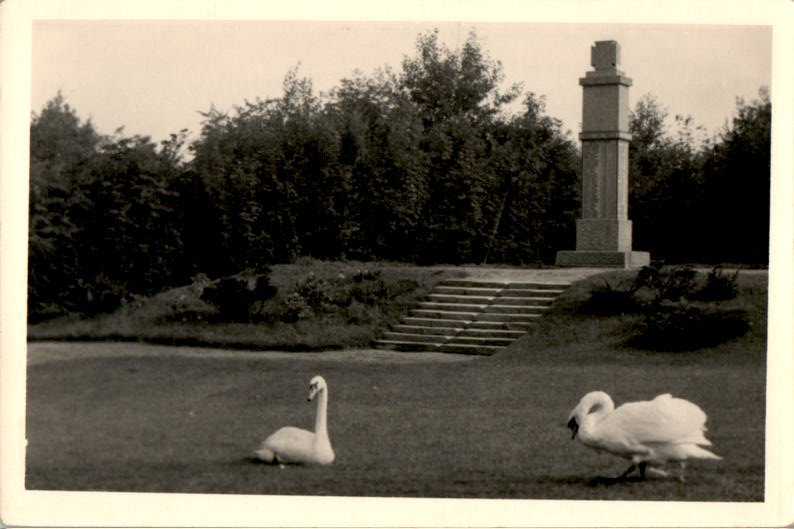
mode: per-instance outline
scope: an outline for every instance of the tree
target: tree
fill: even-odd
[[[704,184],[709,201],[705,208],[704,222],[708,225],[711,238],[707,241],[714,255],[722,261],[761,264],[768,263],[771,168],[770,164],[771,148],[771,105],[768,89],[760,88],[758,100],[747,102],[741,98],[737,99],[735,116],[730,127],[726,125],[718,140],[708,152],[704,168]]]
[[[633,135],[630,151],[630,217],[634,223],[634,247],[650,251],[655,259],[677,262],[694,262],[709,263],[732,262],[762,264],[768,262],[768,252],[771,107],[766,89],[761,89],[757,100],[749,104],[738,98],[736,114],[732,127],[726,127],[714,141],[704,139],[703,128],[695,126],[691,117],[675,116],[674,135],[665,126],[667,111],[653,96],[647,95],[640,100],[631,116],[631,131]]]
[[[113,137],[104,137],[97,134],[90,122],[83,123],[60,94],[47,103],[40,114],[31,116],[31,134],[29,272],[29,312],[31,320],[69,312],[95,313],[114,309],[123,299],[136,294],[150,294],[186,280],[189,272],[182,250],[181,232],[178,220],[178,194],[175,188],[183,169],[179,152],[184,142],[185,131],[162,143],[160,152],[147,136],[122,137],[120,129]]]
[[[326,114],[339,134],[339,165],[348,188],[345,216],[341,226],[345,255],[359,259],[372,259],[412,260],[416,253],[416,232],[420,213],[427,196],[426,183],[427,155],[418,148],[422,133],[421,117],[416,106],[400,88],[395,75],[382,69],[374,78],[366,78],[360,75],[351,79],[342,79],[340,87],[331,92],[331,100],[326,107]]]
[[[79,270],[79,256],[75,244],[79,237],[80,226],[75,223],[73,211],[86,207],[86,198],[79,189],[90,171],[90,165],[100,140],[90,121],[82,122],[59,91],[54,98],[46,103],[40,114],[33,114],[30,129],[29,245],[28,268],[28,309],[33,319],[47,315],[56,315],[67,309],[59,300],[64,294],[63,290]]]
[[[701,219],[704,196],[702,172],[702,154],[697,145],[695,139],[702,129],[694,127],[691,117],[675,116],[676,136],[669,133],[666,123],[668,112],[653,95],[646,94],[638,102],[630,117],[630,131],[633,135],[629,155],[629,176],[630,180],[629,217],[633,220],[634,247],[651,253],[654,259],[681,262],[704,259],[701,240],[703,236]]]
[[[490,59],[483,51],[475,33],[471,31],[461,51],[451,51],[439,43],[437,30],[420,36],[417,40],[417,57],[404,59],[400,84],[417,106],[424,126],[419,148],[428,158],[427,180],[428,198],[421,213],[418,234],[418,258],[425,262],[470,262],[482,260],[487,250],[489,219],[487,213],[498,200],[493,192],[498,186],[498,181],[487,162],[491,147],[489,133],[502,107],[518,96],[519,86],[513,86],[504,95],[497,90],[503,77],[501,64]]]
[[[562,122],[545,115],[545,99],[529,92],[524,99],[525,112],[502,124],[494,136],[494,145],[491,162],[502,183],[498,194],[503,198],[499,210],[491,212],[494,225],[487,259],[492,261],[519,264],[553,262],[558,249],[571,246],[575,243],[575,220],[579,217],[580,195],[579,154],[575,146],[562,132]]]

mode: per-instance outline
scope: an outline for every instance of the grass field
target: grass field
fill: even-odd
[[[733,501],[764,501],[765,343],[765,274],[742,279],[742,300],[755,308],[752,330],[743,337],[710,349],[680,353],[638,351],[621,345],[621,319],[572,317],[567,309],[583,294],[575,286],[542,324],[502,353],[488,357],[350,353],[309,353],[287,355],[199,350],[140,344],[33,343],[29,345],[26,485],[27,489],[356,496],[448,497]],[[591,483],[594,476],[618,474],[626,465],[623,460],[590,451],[572,439],[563,422],[584,392],[603,389],[619,404],[667,392],[697,402],[709,414],[709,436],[723,461],[694,461],[688,466],[686,484],[671,478],[604,486]],[[310,377],[321,373],[329,383],[329,434],[338,458],[330,467],[274,467],[250,462],[251,448],[275,429],[288,424],[311,428],[315,407],[305,401]]]

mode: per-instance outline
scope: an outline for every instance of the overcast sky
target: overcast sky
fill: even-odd
[[[417,35],[438,27],[442,42],[454,50],[460,47],[474,28],[488,54],[503,65],[506,85],[521,82],[524,89],[546,97],[548,114],[561,119],[566,130],[579,133],[582,93],[578,81],[590,68],[590,47],[596,40],[617,40],[621,47],[621,67],[634,82],[629,94],[632,108],[641,95],[652,92],[672,114],[690,115],[712,135],[731,119],[739,96],[749,100],[756,98],[760,87],[771,85],[772,30],[769,26],[518,23],[331,22],[63,20],[33,21],[31,110],[37,112],[60,90],[82,119],[90,118],[100,133],[109,134],[124,125],[124,133],[149,135],[158,141],[185,127],[195,135],[200,130],[201,112],[214,106],[225,111],[258,97],[263,99],[281,96],[282,80],[289,69],[300,64],[299,73],[313,80],[316,93],[328,91],[357,69],[368,76],[384,65],[399,71],[403,57],[414,54]]]

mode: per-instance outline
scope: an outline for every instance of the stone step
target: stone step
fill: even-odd
[[[398,324],[391,327],[391,332],[415,334],[440,335],[449,336],[455,335],[463,331],[464,327],[454,327],[438,326],[434,327],[430,326],[413,325],[405,324]]]
[[[449,286],[439,285],[434,288],[434,292],[441,294],[455,295],[478,296],[492,297],[497,295],[504,289],[500,288],[469,287],[462,286],[460,287],[454,286]]]
[[[570,283],[539,282],[510,282],[504,286],[506,290],[524,290],[528,289],[533,290],[547,290],[558,291],[559,294],[570,286]]]
[[[492,301],[492,305],[536,305],[547,306],[553,304],[554,298],[550,297],[515,297],[501,296],[496,298]]]
[[[535,321],[543,315],[541,313],[531,314],[499,313],[484,313],[477,316],[475,320],[481,322],[485,321],[492,322],[507,322],[514,323],[516,322],[531,323]]]
[[[465,320],[472,321],[479,312],[447,311],[428,309],[411,309],[410,316],[424,318],[433,318],[449,320]]]
[[[506,286],[507,282],[499,281],[483,281],[459,279],[449,279],[441,282],[438,286],[441,287],[452,287],[475,288],[503,289]]]
[[[549,289],[504,289],[499,292],[498,297],[533,297],[551,299],[555,299],[564,291],[560,291]]]
[[[481,329],[475,328],[469,328],[461,330],[457,335],[456,339],[463,337],[501,338],[509,338],[514,340],[524,335],[527,331],[523,330],[515,330],[491,328],[490,329],[486,328]]]
[[[449,303],[430,301],[422,301],[417,305],[422,309],[428,309],[444,311],[457,311],[478,312],[483,310],[488,304],[462,303]]]
[[[443,343],[449,340],[453,335],[441,335],[410,333],[388,331],[383,334],[382,339],[386,340],[395,341],[430,343]]]
[[[486,305],[492,302],[495,298],[495,296],[464,295],[456,294],[449,294],[431,293],[428,297],[428,301],[439,303],[468,304]]]
[[[550,307],[546,305],[498,305],[494,304],[488,306],[486,310],[479,314],[492,314],[496,313],[501,314],[530,314],[543,313],[548,311]]]
[[[409,352],[428,352],[439,351],[439,344],[426,342],[408,342],[396,340],[388,340],[381,339],[373,341],[373,346],[376,348],[388,349]]]
[[[451,328],[456,328],[470,324],[472,320],[447,319],[436,317],[422,317],[406,316],[401,319],[401,324],[411,326],[428,327]]]
[[[504,321],[473,321],[468,324],[466,330],[515,330],[525,332],[535,322]]]
[[[459,335],[445,343],[454,344],[479,345],[492,346],[500,346],[504,347],[515,341],[515,338],[509,337],[491,337],[469,336],[461,336]]]

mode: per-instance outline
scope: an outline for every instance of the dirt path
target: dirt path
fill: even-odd
[[[27,360],[29,367],[51,362],[90,358],[149,357],[175,356],[218,359],[233,358],[260,359],[288,359],[296,361],[349,361],[383,363],[448,362],[461,362],[474,360],[475,356],[444,353],[420,352],[399,352],[376,349],[348,349],[315,353],[278,351],[233,350],[207,347],[173,346],[128,342],[29,342],[27,350]]]

